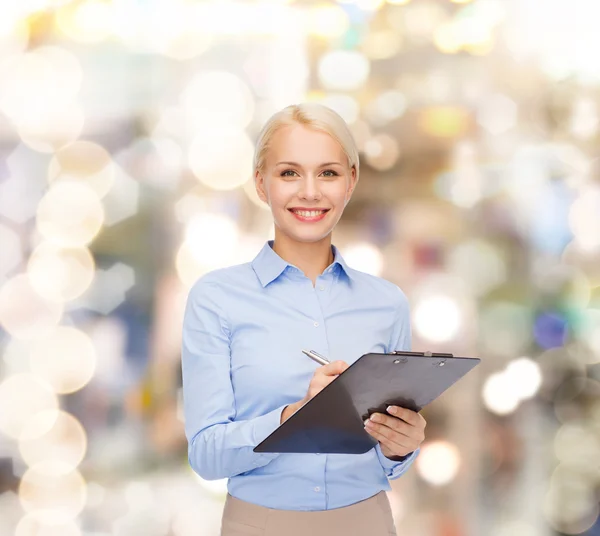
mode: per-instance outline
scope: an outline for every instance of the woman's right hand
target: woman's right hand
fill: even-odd
[[[306,403],[333,381],[350,366],[347,363],[341,360],[337,360],[325,365],[321,366],[315,370],[315,372],[309,384],[308,390],[306,396],[300,401],[303,405]]]
[[[330,383],[336,379],[340,374],[350,367],[345,361],[337,360],[316,369],[311,380],[305,397],[301,400],[293,404],[288,405],[281,414],[280,423],[282,423],[286,420],[296,411],[322,390]]]

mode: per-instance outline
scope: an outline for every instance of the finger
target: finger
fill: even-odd
[[[387,437],[378,430],[370,429],[366,428],[367,432],[378,441],[385,446],[390,450],[394,452],[412,452],[416,447],[411,446],[411,443],[403,440],[397,441],[398,440],[393,440]]]
[[[424,421],[423,417],[418,413],[406,408],[404,408],[397,406],[388,406],[386,411],[395,417],[399,418],[411,425],[416,426],[422,421]]]
[[[334,375],[338,375],[348,368],[348,364],[341,360],[337,360],[323,366],[319,369],[322,374],[329,376]]]
[[[377,425],[389,428],[400,434],[404,435],[410,438],[419,436],[418,429],[400,419],[379,413],[374,413],[369,420]]]

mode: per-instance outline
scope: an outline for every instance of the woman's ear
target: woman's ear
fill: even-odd
[[[266,191],[264,178],[258,169],[255,173],[255,186],[259,199],[266,203],[267,205],[269,204],[268,197]]]

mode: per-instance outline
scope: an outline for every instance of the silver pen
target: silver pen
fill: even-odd
[[[303,353],[321,365],[326,365],[330,363],[330,361],[325,357],[312,350],[302,350]]]

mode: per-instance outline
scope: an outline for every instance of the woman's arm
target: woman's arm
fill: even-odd
[[[264,415],[247,420],[235,421],[236,412],[234,395],[230,377],[230,329],[223,311],[218,304],[218,285],[201,280],[194,285],[188,296],[184,315],[182,345],[182,368],[185,430],[188,441],[188,459],[193,470],[206,480],[226,478],[266,465],[280,453],[254,453],[252,449],[279,426],[284,405]]]

